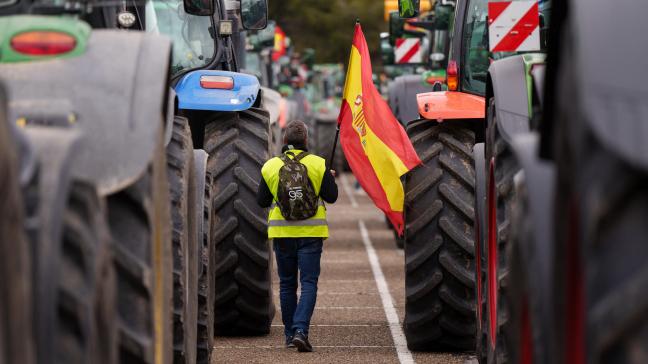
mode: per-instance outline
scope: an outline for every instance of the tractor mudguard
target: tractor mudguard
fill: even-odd
[[[179,81],[175,87],[175,91],[179,101],[178,105],[179,109],[188,110],[221,111],[225,111],[229,112],[246,110],[253,106],[259,94],[260,86],[258,79],[254,76],[245,74],[226,71],[206,70],[197,70],[187,74]],[[229,89],[205,88],[201,86],[201,78],[205,76],[218,76],[233,79],[233,88]]]
[[[645,20],[646,2],[629,2],[623,6],[617,6],[618,2],[595,1],[579,1],[570,7],[568,24],[564,29],[570,29],[570,36],[574,39],[572,49],[560,56],[560,63],[567,66],[560,68],[574,73],[570,81],[557,87],[568,87],[571,92],[567,97],[571,98],[567,106],[573,109],[568,116],[582,118],[602,145],[632,165],[648,172],[648,128],[646,124],[648,117],[648,108],[646,102],[648,79],[646,56],[644,47],[623,39],[648,33],[648,24]],[[610,26],[611,13],[615,19],[623,19]]]
[[[416,97],[418,94],[432,91],[432,85],[423,83],[422,75],[403,75],[394,79],[393,84],[393,94],[390,91],[390,95],[393,95],[393,101],[390,96],[390,105],[398,120],[405,125],[410,121],[419,118],[419,108],[416,101]]]
[[[194,186],[196,198],[196,206],[200,206],[204,205],[206,181],[206,175],[208,155],[203,149],[196,149],[194,152]],[[196,218],[196,236],[202,238],[204,233],[204,229],[208,228],[205,224],[204,218]],[[200,208],[197,214],[201,217],[204,213],[202,208]],[[199,272],[203,269],[200,266]]]
[[[552,322],[551,291],[553,265],[553,227],[555,179],[555,168],[553,164],[538,158],[539,136],[535,133],[525,133],[514,137],[512,143],[512,149],[521,169],[514,177],[514,181],[518,196],[526,195],[528,206],[527,212],[533,222],[533,239],[519,241],[523,267],[527,267],[527,286],[536,291],[532,296],[541,318],[534,324],[543,326],[539,330],[535,330],[540,335],[553,332],[550,330]],[[542,342],[551,343],[547,338],[543,338]],[[519,193],[523,187],[526,193]]]
[[[498,130],[504,140],[509,143],[516,134],[528,132],[530,128],[529,121],[531,117],[529,105],[530,89],[534,85],[528,85],[530,80],[525,61],[524,56],[520,55],[505,58],[494,62],[490,65],[487,86],[488,93],[487,98],[494,97],[497,117]]]
[[[263,108],[267,110],[270,114],[270,124],[273,125],[279,121],[280,112],[281,94],[274,90],[266,87],[262,87],[262,102]]]
[[[108,194],[120,190],[136,181],[146,170],[152,159],[159,134],[163,131],[168,90],[170,43],[166,38],[142,32],[127,32],[112,30],[94,30],[90,36],[86,53],[74,58],[6,64],[0,67],[0,76],[6,84],[10,97],[10,120],[19,121],[27,125],[47,125],[51,127],[78,127],[82,130],[81,149],[85,152],[74,155],[73,170],[75,176],[94,183],[101,194]]]
[[[485,143],[476,143],[473,149],[475,172],[475,219],[476,223],[475,228],[475,242],[479,245],[474,247],[483,253],[483,244],[486,239],[486,211],[487,195],[486,191],[487,181],[487,174],[485,166]],[[479,256],[484,256],[481,252]]]
[[[175,106],[176,94],[174,88],[169,88],[169,92],[167,102],[165,121],[164,145],[168,146],[171,140],[173,133],[173,127],[175,115]]]
[[[461,92],[444,91],[433,92],[418,94],[417,99],[419,113],[423,118],[440,122],[453,119],[485,119],[485,100],[483,97]]]
[[[546,64],[542,64],[532,68],[531,74],[533,81],[533,86],[535,89],[535,93],[538,98],[540,106],[544,106],[544,88],[545,82]]]

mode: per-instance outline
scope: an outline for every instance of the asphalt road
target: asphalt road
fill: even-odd
[[[391,231],[386,227],[383,216],[365,195],[354,190],[354,180],[352,175],[345,175],[338,179],[340,198],[336,204],[329,207],[329,221],[332,237],[325,242],[317,303],[310,331],[310,340],[316,350],[312,353],[301,353],[283,347],[283,330],[278,302],[278,278],[274,272],[275,303],[277,311],[270,335],[262,337],[240,338],[220,337],[216,339],[212,363],[389,363],[419,363],[464,364],[476,362],[471,356],[464,354],[440,353],[410,353],[405,346],[404,337],[400,328],[404,315],[404,288],[403,253],[396,248]]]

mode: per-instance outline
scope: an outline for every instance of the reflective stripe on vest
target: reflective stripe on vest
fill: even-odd
[[[328,227],[326,217],[326,209],[324,204],[321,200],[316,214],[308,220],[286,221],[275,201],[269,210],[268,222],[268,238],[275,238],[323,237],[321,238],[328,238]],[[304,158],[301,161],[307,168],[309,178],[313,185],[315,192],[319,194],[324,174],[326,170],[325,159],[314,155],[309,155]],[[275,157],[266,162],[262,169],[262,175],[272,194],[276,202],[279,180],[279,171],[284,164],[279,157]],[[303,151],[295,150],[291,150],[296,156]]]
[[[327,219],[309,219],[307,220],[298,220],[294,221],[282,220],[269,220],[269,226],[314,226],[327,225]]]

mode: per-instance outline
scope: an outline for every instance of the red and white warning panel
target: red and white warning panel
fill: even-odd
[[[489,43],[491,52],[507,52],[536,51],[540,50],[540,39],[539,8],[537,0],[525,1],[490,1],[488,5]]]
[[[422,63],[423,59],[421,43],[421,38],[397,38],[396,41],[395,56],[395,60],[396,64]]]

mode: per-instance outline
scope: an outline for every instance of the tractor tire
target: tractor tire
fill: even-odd
[[[141,178],[125,189],[108,197],[108,219],[114,244],[114,257],[117,274],[117,310],[119,317],[119,363],[157,363],[170,364],[173,360],[173,262],[172,245],[170,229],[171,223],[169,188],[166,171],[166,159],[161,137],[152,163]]]
[[[54,270],[47,275],[59,281],[37,283],[57,286],[56,297],[50,313],[38,312],[38,316],[46,314],[56,317],[56,332],[47,333],[48,340],[54,340],[53,346],[55,353],[55,363],[117,363],[117,333],[115,308],[116,288],[115,275],[109,244],[110,240],[105,217],[105,206],[93,186],[80,182],[73,182],[69,191],[68,202],[63,214],[63,230],[57,258],[50,257],[49,262],[39,262],[40,267],[51,266]]]
[[[167,159],[167,170],[172,208],[171,213],[173,226],[172,237],[173,261],[173,281],[174,291],[173,295],[174,343],[174,364],[192,364],[196,362],[197,342],[198,296],[198,260],[201,244],[196,238],[195,216],[196,212],[194,181],[194,163],[193,143],[187,118],[175,116],[171,139],[166,149]]]
[[[201,243],[199,276],[198,281],[198,313],[197,364],[210,364],[214,338],[214,328],[215,278],[214,271],[216,263],[215,258],[215,249],[212,244],[211,233],[214,223],[214,216],[212,212],[212,189],[211,176],[206,173],[208,154],[203,150],[194,150],[194,157],[196,174],[194,179],[196,186],[196,205],[204,208],[196,208],[197,233],[196,234]]]
[[[481,331],[478,335],[484,334],[486,338],[486,362],[490,364],[501,364],[508,363],[507,339],[503,337],[502,326],[506,325],[509,316],[506,290],[508,286],[506,282],[509,274],[509,263],[506,252],[510,244],[510,221],[515,202],[515,191],[513,179],[520,168],[511,148],[502,137],[499,131],[494,98],[490,99],[488,107],[485,150],[486,194],[487,195],[485,213],[486,220],[483,259],[485,264],[484,289],[484,309],[482,319]]]
[[[34,285],[33,315],[35,332],[35,358],[46,358],[52,363],[95,363],[113,364],[117,362],[117,332],[115,312],[115,299],[116,293],[115,278],[110,251],[110,240],[105,218],[105,207],[94,186],[83,182],[64,181],[58,186],[47,185],[46,179],[40,179],[40,170],[25,188],[25,203],[27,207],[28,231],[34,277],[32,281]],[[51,196],[44,196],[43,193],[56,193],[63,206],[59,212],[42,205],[43,201],[52,201]],[[58,218],[49,218],[51,213],[57,213]],[[52,173],[58,176],[58,170]]]
[[[327,160],[329,166],[333,169],[340,172],[344,171],[346,162],[344,156],[343,151],[341,150],[339,138],[337,143],[334,161],[329,161],[331,152],[337,131],[337,122],[334,120],[322,120],[316,119],[314,123],[315,143],[316,147],[315,154]]]
[[[215,314],[215,331],[217,335],[268,335],[275,311],[272,298],[271,275],[271,252],[267,236],[267,211],[256,204],[256,195],[261,177],[261,167],[269,157],[269,113],[262,109],[252,108],[245,111],[230,113],[219,113],[216,118],[207,123],[205,134],[205,149],[209,155],[208,172],[213,179],[212,186],[215,194],[212,207],[217,226],[211,237],[216,247]]]
[[[477,327],[475,341],[476,339],[476,347],[475,352],[479,363],[483,364],[487,362],[487,358],[488,340],[485,319],[486,314],[484,289],[487,264],[484,255],[484,251],[486,239],[487,219],[486,203],[487,197],[486,191],[487,187],[485,148],[484,143],[477,143],[474,148],[475,172],[475,224],[474,228],[475,234],[475,281],[476,283],[474,292],[475,296],[476,319]]]
[[[0,362],[8,364],[35,364],[35,350],[32,333],[32,285],[30,253],[30,246],[25,235],[25,213],[20,191],[17,163],[18,159],[10,131],[7,127],[4,93],[0,90],[0,272],[0,329]]]
[[[554,326],[556,334],[556,358],[561,358],[566,363],[644,363],[648,357],[648,294],[648,247],[646,243],[648,207],[648,171],[629,163],[606,148],[594,135],[581,115],[563,123],[556,123],[560,151],[557,163],[557,187],[554,224],[556,236],[554,243],[554,290],[552,294],[552,307],[556,308]]]
[[[502,290],[501,294],[507,303],[507,323],[501,326],[498,337],[505,345],[508,362],[513,363],[542,363],[549,362],[550,355],[547,346],[542,340],[544,336],[538,330],[541,326],[538,322],[549,319],[542,316],[538,309],[541,305],[538,301],[538,296],[547,294],[531,284],[530,275],[538,273],[533,271],[533,267],[538,267],[541,262],[535,261],[540,258],[532,248],[523,253],[522,244],[531,247],[538,244],[533,233],[536,223],[533,221],[528,200],[527,186],[523,185],[516,188],[517,201],[511,213],[510,243],[506,247],[506,259],[509,264],[509,276],[506,290]]]
[[[426,120],[419,120],[410,123],[407,128],[408,134],[423,164],[410,172],[405,181],[406,202],[405,207],[405,266],[406,306],[404,329],[409,349],[417,351],[455,351],[474,350],[475,344],[474,247],[473,235],[475,174],[473,168],[473,149],[475,137],[468,123],[459,121],[439,124]]]

